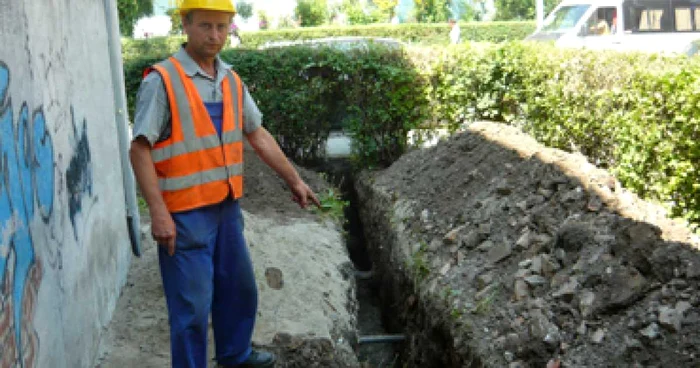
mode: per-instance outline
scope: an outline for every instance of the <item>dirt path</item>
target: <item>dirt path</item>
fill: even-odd
[[[245,183],[246,196],[241,202],[245,217],[246,237],[254,264],[259,293],[259,311],[253,343],[275,351],[280,356],[278,367],[352,367],[358,364],[350,346],[356,330],[356,315],[355,286],[352,269],[340,228],[335,224],[307,210],[302,210],[293,202],[285,184],[251,152],[246,152]],[[126,285],[116,306],[112,322],[104,333],[100,346],[100,358],[95,366],[102,368],[142,367],[170,367],[169,331],[166,308],[158,265],[158,255],[156,246],[149,236],[142,236],[143,254],[141,258],[133,258]],[[313,172],[299,168],[302,177],[318,192],[326,190],[329,185]],[[149,220],[145,216],[142,220],[142,234],[150,234]],[[275,270],[280,280],[271,280],[266,277],[270,270]],[[210,332],[209,356],[213,357],[213,340]]]

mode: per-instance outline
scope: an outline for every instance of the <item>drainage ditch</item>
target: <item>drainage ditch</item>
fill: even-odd
[[[343,200],[349,203],[345,210],[345,219],[344,230],[346,234],[346,244],[350,258],[354,265],[357,285],[357,298],[359,306],[358,319],[359,338],[357,348],[358,359],[364,368],[387,368],[403,366],[399,353],[404,337],[401,332],[387,328],[382,316],[391,315],[392,311],[384,311],[379,296],[379,284],[376,280],[371,259],[366,244],[362,223],[360,216],[358,199],[354,184],[351,165],[347,159],[336,158],[327,160],[318,170],[327,174],[329,181],[341,191]]]

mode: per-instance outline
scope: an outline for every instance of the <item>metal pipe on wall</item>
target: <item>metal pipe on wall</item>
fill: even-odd
[[[105,17],[106,21],[111,72],[115,103],[115,118],[118,134],[120,156],[127,215],[127,225],[133,254],[139,258],[141,254],[140,233],[140,222],[138,204],[136,193],[135,182],[129,159],[128,150],[129,144],[127,107],[121,50],[120,36],[116,0],[104,0]]]

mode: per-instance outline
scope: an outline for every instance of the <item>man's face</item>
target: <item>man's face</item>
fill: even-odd
[[[187,36],[187,48],[197,56],[204,58],[211,58],[216,56],[226,43],[228,31],[232,16],[231,14],[222,12],[205,10],[194,10],[187,16],[183,17],[183,28]]]

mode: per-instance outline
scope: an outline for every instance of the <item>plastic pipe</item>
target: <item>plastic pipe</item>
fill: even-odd
[[[373,335],[369,336],[361,336],[358,340],[358,344],[386,343],[402,342],[406,339],[406,335]]]

